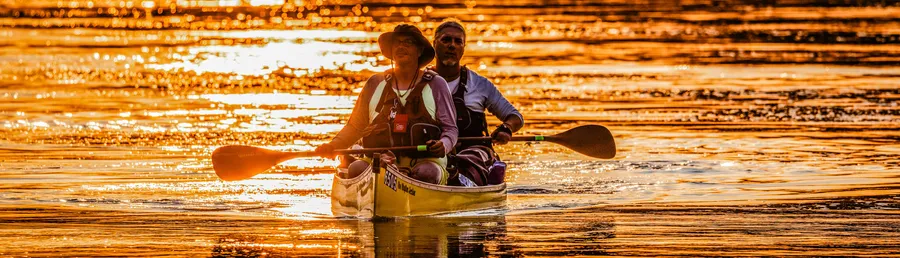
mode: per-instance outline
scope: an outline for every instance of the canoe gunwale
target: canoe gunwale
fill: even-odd
[[[343,185],[352,185],[364,180],[371,174],[372,174],[372,169],[370,165],[365,171],[358,176],[354,178],[350,178],[348,179],[338,176],[339,173],[335,173],[334,176],[335,180],[342,184]],[[348,170],[345,168],[338,168],[338,170]]]
[[[470,193],[493,192],[497,192],[506,189],[506,182],[497,185],[479,186],[474,187],[456,186],[436,185],[423,182],[412,178],[398,171],[390,171],[390,169],[386,169],[385,172],[389,172],[401,179],[406,183],[414,185],[422,188],[441,192],[456,193]],[[373,174],[373,170],[370,165],[365,171],[355,178],[346,179],[340,177],[335,174],[335,178],[343,185],[350,185],[358,183]],[[346,170],[346,168],[337,168],[342,170]]]

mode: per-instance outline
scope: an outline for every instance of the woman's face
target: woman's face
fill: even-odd
[[[418,45],[416,40],[412,36],[404,35],[397,35],[394,40],[392,47],[393,60],[398,63],[418,65],[418,59],[422,52],[422,48]]]

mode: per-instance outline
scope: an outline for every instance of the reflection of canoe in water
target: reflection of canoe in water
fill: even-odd
[[[516,253],[514,245],[505,245],[509,240],[506,230],[505,216],[492,216],[454,217],[412,217],[407,219],[387,220],[375,220],[370,223],[359,223],[358,235],[360,240],[368,246],[373,246],[373,250],[365,250],[365,257],[484,257],[490,255],[496,257],[511,256]]]
[[[381,173],[374,173],[371,167],[358,177],[351,179],[344,179],[335,175],[331,193],[332,201],[332,210],[335,216],[378,217],[394,217],[421,216],[491,208],[503,206],[506,200],[506,184],[474,187],[443,186],[430,184],[415,180],[398,171],[395,166],[391,166],[387,169],[381,169]]]
[[[239,217],[236,222],[242,228],[269,229],[267,228],[292,229],[302,228],[299,230],[280,230],[273,232],[269,230],[249,231],[222,230],[217,242],[213,244],[210,257],[384,257],[449,257],[522,256],[518,246],[507,242],[519,240],[507,234],[506,216],[488,215],[459,217],[423,216],[398,219],[360,220],[321,220],[299,221],[288,219],[272,219],[248,220]],[[517,234],[528,237],[528,233],[543,236],[545,240],[547,231],[532,231],[526,230]],[[544,250],[529,244],[526,249]],[[558,247],[565,248],[565,244]]]

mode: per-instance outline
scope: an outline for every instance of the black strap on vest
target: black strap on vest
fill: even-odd
[[[400,107],[399,96],[397,96],[392,85],[393,76],[389,73],[386,72],[385,79],[385,88],[383,88],[381,97],[379,99],[378,103],[375,108],[376,112],[380,112],[384,104],[389,101],[387,98],[388,96],[389,98],[388,91],[394,92],[394,96],[392,103],[392,111],[397,111]],[[428,72],[424,72],[422,76],[422,80],[418,83],[414,84],[413,88],[407,89],[408,94],[416,93],[420,93],[424,89],[425,85],[429,84],[434,77],[434,75]],[[394,120],[391,117],[390,120]]]
[[[460,70],[459,82],[456,91],[452,95],[457,115],[457,126],[460,133],[459,137],[468,137],[489,136],[490,134],[487,128],[486,116],[484,113],[474,112],[468,109],[465,103],[465,95],[467,92],[468,74],[469,70],[464,65]],[[492,144],[489,140],[484,142],[480,142],[460,143],[460,150],[472,145],[484,145],[492,148]]]
[[[459,82],[455,92],[454,92],[452,96],[457,113],[457,127],[462,128],[466,128],[472,125],[468,115],[463,116],[461,113],[468,112],[468,110],[465,104],[465,95],[467,92],[467,87],[468,71],[464,65],[460,70],[460,75],[458,78]]]
[[[413,103],[408,97],[406,105],[402,105],[391,83],[394,78],[391,74],[386,72],[385,79],[385,86],[382,90],[382,93],[378,100],[376,107],[377,116],[387,116],[387,129],[390,133],[392,137],[388,137],[391,146],[397,146],[394,141],[393,124],[395,117],[390,114],[397,114],[408,105],[418,105],[421,103]],[[413,88],[407,89],[409,97],[416,98],[415,95],[419,98],[425,98],[420,94],[435,76],[431,73],[427,72],[422,75],[422,80],[418,83],[414,84]],[[389,113],[380,112],[389,101],[391,106]]]

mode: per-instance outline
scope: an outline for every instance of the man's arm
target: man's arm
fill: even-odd
[[[508,118],[504,120],[503,119],[503,123],[507,125],[511,130],[513,132],[515,132],[519,130],[524,126],[524,122],[520,116],[522,115],[511,115],[506,117]]]
[[[502,95],[493,83],[485,79],[484,82],[487,86],[488,92],[486,100],[486,108],[507,126],[513,132],[520,130],[524,125],[524,119],[520,112]]]

